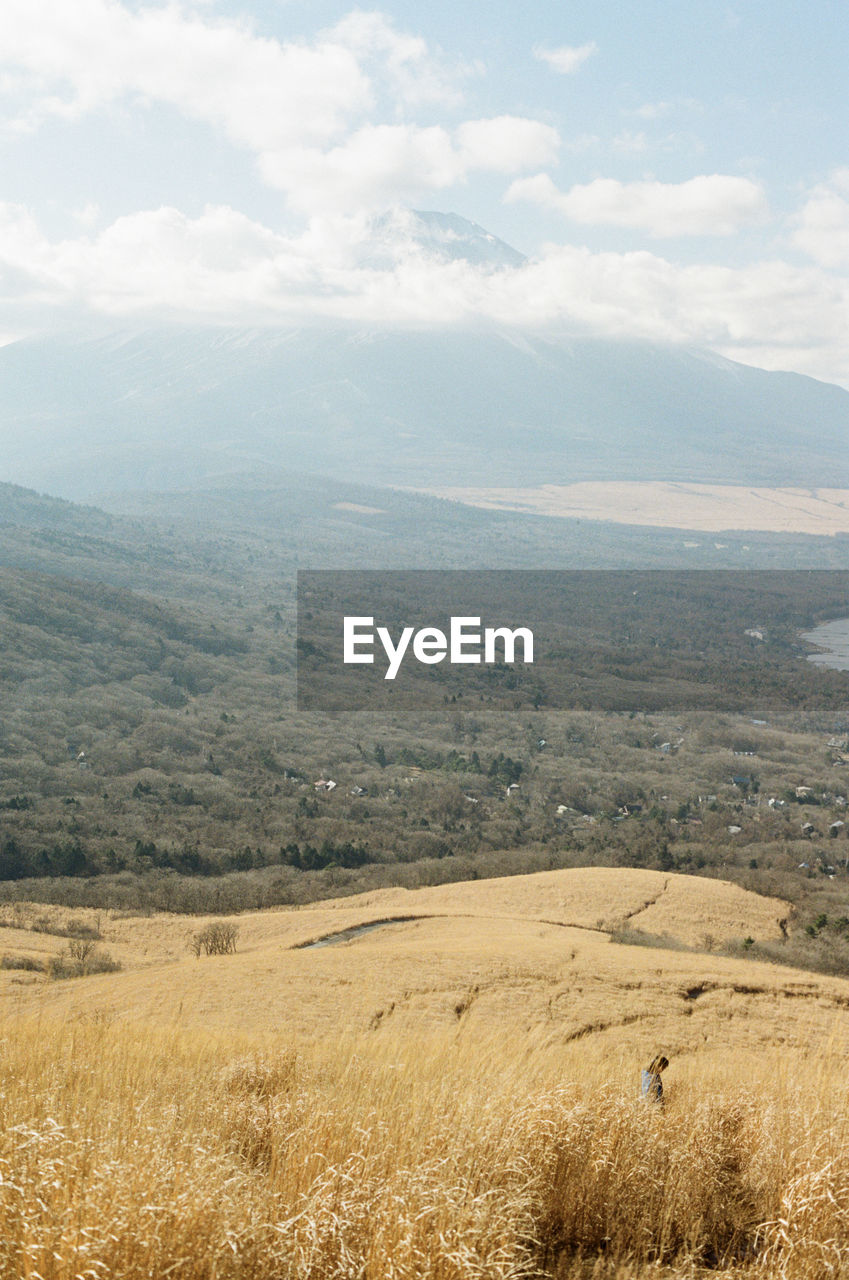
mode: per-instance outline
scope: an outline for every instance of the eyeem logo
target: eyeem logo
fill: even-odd
[[[375,660],[374,650],[377,639],[384,650],[388,663],[384,679],[394,680],[410,647],[414,658],[420,663],[434,665],[448,658],[449,664],[493,664],[497,662],[496,648],[500,641],[504,664],[515,664],[517,642],[522,641],[522,662],[530,664],[534,661],[534,636],[530,628],[487,627],[481,630],[481,617],[451,616],[449,634],[436,627],[425,627],[417,630],[411,626],[404,627],[396,644],[386,626],[374,627],[374,618],[370,616],[345,616],[343,623],[343,659],[345,664],[373,664]]]

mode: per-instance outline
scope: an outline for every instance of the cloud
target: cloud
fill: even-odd
[[[849,385],[849,353],[845,345],[846,319],[849,312],[849,280],[837,278],[817,268],[800,269],[778,259],[734,268],[709,263],[685,267],[649,252],[611,253],[564,245],[551,247],[541,259],[499,281],[497,296],[489,299],[500,320],[519,325],[568,327],[614,337],[633,337],[706,347],[743,362],[771,369],[790,369]]]
[[[509,174],[553,162],[559,146],[559,137],[555,128],[530,119],[505,115],[498,117],[468,121],[457,129],[457,140],[462,157],[469,168]]]
[[[649,141],[647,135],[642,131],[635,132],[625,129],[611,139],[609,145],[611,150],[615,152],[636,154],[646,152],[649,148]]]
[[[348,136],[340,145],[330,148],[293,148],[263,155],[259,161],[265,182],[285,192],[290,206],[306,214],[324,210],[380,208],[399,202],[415,201],[427,193],[442,190],[464,180],[473,171],[511,174],[553,159],[559,142],[556,130],[537,121],[505,116],[465,122],[452,132],[441,126],[367,125]]]
[[[439,126],[422,128],[408,125],[369,125],[352,134],[339,146],[326,150],[315,148],[297,148],[263,156],[260,161],[262,173],[267,183],[286,192],[291,207],[305,213],[322,210],[382,207],[396,200],[414,200],[423,193],[448,187],[462,178],[465,168],[448,131]]]
[[[672,104],[667,101],[659,101],[652,103],[646,103],[635,109],[634,114],[643,119],[652,120],[658,119],[668,114],[672,109]]]
[[[849,168],[835,171],[829,182],[817,186],[812,190],[797,219],[798,227],[793,236],[794,244],[817,262],[826,267],[836,268],[849,266]]]
[[[404,120],[405,113],[426,106],[454,110],[461,102],[460,85],[472,71],[462,64],[451,66],[420,37],[400,31],[382,13],[354,11],[310,42],[282,42],[257,35],[247,24],[175,7],[131,9],[117,0],[75,0],[73,5],[56,6],[55,0],[5,0],[0,66],[10,68],[18,88],[22,72],[29,76],[29,101],[17,123],[33,128],[47,115],[70,120],[128,98],[137,103],[162,102],[207,125],[254,155],[263,181],[284,192],[290,207],[299,211],[376,208],[461,182],[474,170],[513,174],[553,161],[559,139],[555,128],[537,121],[505,115],[447,126]]]
[[[80,208],[71,211],[71,215],[82,227],[89,228],[94,227],[101,218],[101,210],[99,204],[95,202],[88,202]]]
[[[328,139],[338,133],[352,114],[366,110],[372,102],[372,88],[354,50],[329,33],[312,44],[282,43],[256,35],[246,24],[188,13],[177,7],[129,9],[115,0],[75,0],[73,5],[56,5],[53,0],[5,0],[0,63],[31,74],[29,117],[31,124],[47,114],[73,118],[109,105],[125,95],[171,104],[191,118],[206,121],[235,143],[258,152],[295,141]]]
[[[673,101],[663,100],[643,103],[630,113],[642,119],[651,120],[661,119],[673,112],[702,113],[704,108],[700,100],[690,97],[676,97]]]
[[[544,62],[554,71],[561,74],[572,74],[599,50],[596,42],[589,42],[579,46],[563,46],[552,49],[548,49],[542,46],[536,46],[533,50],[534,57]]]
[[[420,37],[401,30],[382,13],[354,12],[309,40],[283,42],[259,35],[248,23],[218,16],[213,5],[153,5],[129,0],[4,0],[0,68],[0,102],[14,112],[10,127],[35,128],[48,116],[72,121],[87,113],[161,102],[212,129],[254,157],[261,175],[307,222],[302,233],[284,234],[221,204],[192,217],[173,207],[143,210],[109,222],[94,204],[79,208],[67,239],[49,238],[26,207],[0,204],[0,334],[82,314],[263,324],[329,316],[374,324],[493,323],[685,342],[712,347],[739,359],[849,381],[846,341],[849,283],[836,272],[849,261],[849,172],[842,170],[808,193],[791,230],[793,245],[812,260],[801,266],[778,260],[731,267],[709,262],[684,266],[650,252],[602,253],[566,244],[551,246],[534,262],[496,271],[427,247],[402,215],[376,226],[369,213],[447,190],[482,172],[515,178],[506,198],[530,200],[582,224],[629,228],[652,236],[729,235],[767,215],[765,193],[755,181],[715,173],[676,183],[598,180],[562,192],[545,172],[564,145],[555,129],[539,120],[506,114],[483,119],[463,107],[464,88],[476,69],[450,60]],[[537,57],[562,73],[576,70],[596,49],[590,46],[535,51]],[[643,133],[628,133],[604,145],[636,151],[647,144]],[[596,139],[575,139],[572,147],[596,146]]]
[[[462,84],[480,69],[454,59],[450,64],[439,52],[435,55],[423,38],[399,31],[382,13],[356,10],[339,21],[329,33],[329,37],[353,51],[361,62],[371,60],[370,65],[386,81],[395,101],[412,108],[434,104],[455,107],[462,103]]]
[[[280,234],[226,206],[212,206],[194,219],[171,207],[121,217],[101,231],[59,241],[49,241],[25,208],[0,204],[0,319],[4,333],[33,326],[46,316],[74,321],[82,314],[251,324],[297,322],[316,317],[352,320],[370,325],[437,325],[488,322],[540,331],[554,330],[675,342],[708,347],[749,363],[798,371],[849,384],[849,355],[845,342],[849,282],[816,266],[798,267],[779,260],[738,267],[703,264],[682,266],[650,252],[602,253],[567,245],[550,246],[538,260],[513,268],[491,269],[435,252],[416,240],[408,215],[375,223],[363,215],[314,218],[298,237]]]
[[[748,179],[717,174],[701,175],[677,184],[648,181],[624,183],[614,179],[597,179],[587,184],[575,186],[565,193],[559,191],[549,176],[541,174],[512,183],[505,198],[509,201],[527,200],[559,211],[572,220],[583,224],[616,226],[641,230],[656,238],[698,235],[728,236],[743,226],[761,220],[767,213],[766,199],[761,185]]]

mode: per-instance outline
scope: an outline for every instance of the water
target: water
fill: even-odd
[[[811,631],[802,633],[802,639],[817,646],[822,651],[808,655],[808,661],[816,665],[837,670],[849,670],[849,618],[842,618],[820,624]]]
[[[420,918],[412,916],[400,916],[370,922],[329,934],[310,942],[298,944],[295,949],[310,949],[339,944],[389,925],[410,921]]]

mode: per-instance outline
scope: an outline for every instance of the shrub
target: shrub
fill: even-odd
[[[204,955],[221,955],[235,953],[238,934],[238,926],[224,921],[212,922],[203,929],[191,935],[189,941],[189,947],[196,956]]]
[[[63,951],[49,960],[47,968],[48,977],[53,980],[58,980],[120,970],[122,966],[107,951],[97,948],[91,939],[73,939]]]
[[[102,937],[98,919],[96,923],[90,924],[84,920],[74,917],[69,918],[65,924],[52,920],[48,916],[42,915],[35,918],[28,927],[34,932],[49,934],[76,939],[96,940]]]
[[[4,954],[0,960],[0,969],[9,970],[43,971],[44,967],[40,961],[28,956]]]

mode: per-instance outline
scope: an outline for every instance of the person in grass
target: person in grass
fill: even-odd
[[[647,1069],[642,1071],[641,1084],[641,1096],[648,1101],[654,1102],[661,1106],[664,1106],[663,1087],[661,1077],[662,1073],[669,1064],[668,1058],[661,1054],[657,1054],[652,1060]]]

